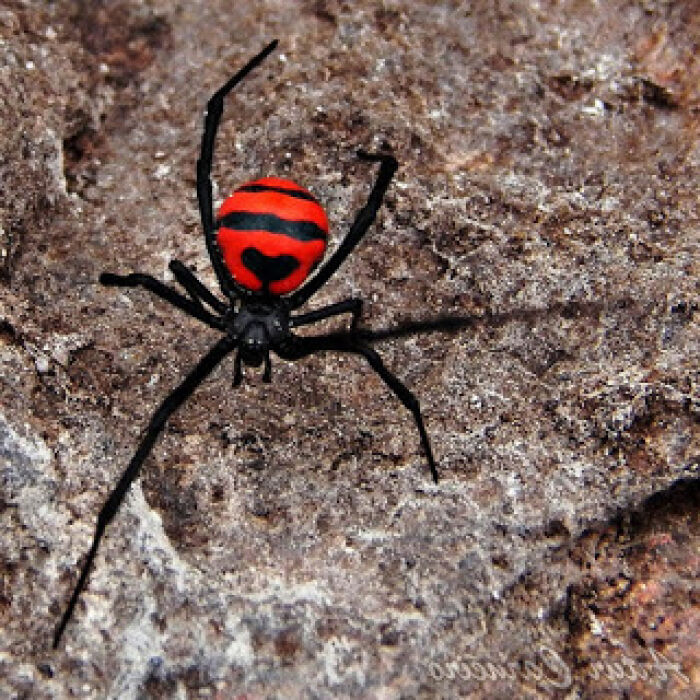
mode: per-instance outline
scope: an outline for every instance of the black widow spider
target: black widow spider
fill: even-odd
[[[125,275],[102,273],[100,283],[117,287],[142,287],[223,334],[182,382],[166,397],[155,412],[136,451],[98,515],[93,541],[68,604],[55,632],[53,647],[57,647],[82,591],[106,528],[115,515],[170,416],[180,407],[217,365],[235,349],[234,386],[242,380],[241,364],[256,367],[264,365],[263,382],[271,381],[270,350],[286,361],[295,361],[321,351],[338,351],[362,356],[413,415],[433,480],[437,483],[438,473],[417,400],[408,388],[387,369],[377,352],[364,341],[372,335],[356,328],[362,309],[362,299],[352,298],[301,314],[293,315],[338,269],[371,226],[398,165],[394,156],[358,151],[359,158],[380,164],[378,176],[366,203],[336,251],[308,282],[291,293],[274,291],[299,268],[303,268],[291,289],[299,285],[319,260],[326,242],[309,254],[309,243],[324,238],[323,215],[315,213],[317,224],[295,221],[295,209],[306,204],[321,209],[309,193],[291,182],[267,177],[237,189],[252,196],[265,191],[292,201],[292,209],[285,214],[237,212],[222,215],[226,202],[215,219],[213,211],[211,173],[214,145],[226,95],[274,50],[278,41],[273,41],[233,76],[209,99],[197,169],[197,196],[208,252],[226,302],[209,291],[185,265],[174,259],[169,266],[184,295],[149,275],[137,273]],[[353,315],[349,331],[316,336],[296,336],[292,329],[345,313]],[[220,234],[227,227],[237,240],[253,232],[256,237],[245,249],[229,253]],[[445,329],[451,325],[448,320],[413,326],[413,330]],[[297,246],[292,253],[277,254],[280,237]],[[258,290],[236,278],[253,271]],[[273,244],[268,235],[271,230],[276,237]]]

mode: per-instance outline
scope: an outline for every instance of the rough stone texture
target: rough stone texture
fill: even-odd
[[[6,697],[432,698],[437,697],[696,697],[700,691],[698,587],[698,119],[698,3],[650,1],[476,2],[164,2],[10,2],[0,8],[0,226],[2,287],[0,301],[0,694]],[[99,271],[143,271],[168,279],[167,261],[181,258],[213,286],[197,216],[193,173],[205,101],[224,79],[274,36],[282,48],[228,102],[217,152],[216,181],[221,196],[246,178],[273,173],[308,185],[327,206],[337,241],[367,194],[374,170],[353,158],[356,147],[391,147],[402,165],[377,224],[348,263],[314,300],[316,306],[359,293],[366,299],[365,325],[384,329],[404,320],[454,313],[473,319],[460,333],[409,336],[376,347],[420,398],[443,476],[438,487],[430,483],[411,418],[357,360],[325,355],[295,366],[277,362],[270,387],[253,371],[239,390],[231,390],[231,364],[225,364],[172,421],[111,528],[60,651],[50,651],[50,640],[92,535],[95,517],[156,404],[216,336],[143,292],[118,293],[95,284]]]

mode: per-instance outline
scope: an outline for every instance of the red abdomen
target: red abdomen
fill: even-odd
[[[300,286],[323,256],[327,244],[328,222],[326,214],[315,198],[305,189],[291,181],[279,178],[267,177],[246,183],[240,187],[222,204],[217,216],[218,229],[217,242],[222,252],[226,267],[239,285],[253,291],[282,295],[293,291]]]

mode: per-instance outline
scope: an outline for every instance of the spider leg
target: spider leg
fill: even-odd
[[[337,270],[363,237],[375,219],[391,180],[398,167],[396,159],[392,155],[369,153],[359,149],[357,156],[364,160],[380,162],[380,169],[375,183],[365,206],[360,210],[347,235],[333,254],[312,279],[288,298],[291,309],[295,309],[304,304]]]
[[[307,337],[293,337],[293,343],[284,348],[275,349],[283,359],[296,360],[314,353],[324,351],[335,351],[346,352],[363,356],[372,368],[376,372],[402,403],[412,414],[419,432],[421,443],[427,459],[433,480],[438,483],[438,473],[431,446],[424,424],[418,401],[414,395],[393,373],[389,371],[376,351],[357,337],[339,334],[330,334],[325,336]]]
[[[106,286],[125,287],[143,287],[193,317],[216,329],[222,330],[224,326],[221,320],[204,309],[200,302],[186,297],[150,275],[138,273],[133,273],[126,275],[121,275],[105,272],[99,276],[100,283]]]
[[[269,350],[265,352],[264,359],[264,370],[262,380],[265,383],[271,383],[271,362]]]
[[[363,300],[358,298],[352,298],[303,314],[298,315],[290,318],[290,327],[297,327],[314,323],[327,318],[345,313],[352,313],[351,326],[352,331],[356,328],[362,313],[363,304]]]
[[[238,351],[234,358],[234,376],[232,384],[234,388],[239,386],[241,383],[243,378],[242,369],[242,361],[240,351]]]
[[[91,547],[84,563],[77,583],[55,633],[53,644],[54,650],[58,646],[66,626],[72,616],[80,594],[84,587],[90,570],[106,528],[117,512],[131,484],[137,477],[141,467],[154,445],[167,420],[186,400],[202,382],[235,346],[235,341],[226,335],[214,345],[180,384],[161,404],[151,419],[137,450],[99,513]]]
[[[278,43],[275,39],[233,76],[211,97],[207,104],[200,155],[196,167],[198,203],[208,251],[221,288],[225,295],[230,298],[241,295],[242,290],[235,285],[226,269],[215,239],[216,226],[214,220],[211,172],[215,140],[223,110],[224,98],[237,84],[266,58],[276,47]]]
[[[188,267],[178,260],[172,260],[169,265],[169,268],[174,275],[176,279],[188,293],[192,300],[198,303],[204,302],[217,312],[221,314],[225,313],[230,306],[216,297],[196,276]]]

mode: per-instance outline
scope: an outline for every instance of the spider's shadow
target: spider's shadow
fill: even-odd
[[[604,307],[603,302],[583,302],[569,301],[552,303],[545,307],[527,307],[514,309],[500,313],[486,312],[482,314],[464,315],[441,315],[430,319],[402,321],[392,327],[372,329],[359,328],[349,331],[339,331],[330,335],[345,338],[355,337],[369,343],[380,342],[430,332],[438,332],[450,334],[467,329],[480,327],[497,328],[518,321],[531,325],[542,319],[556,315],[566,318],[597,317]]]

